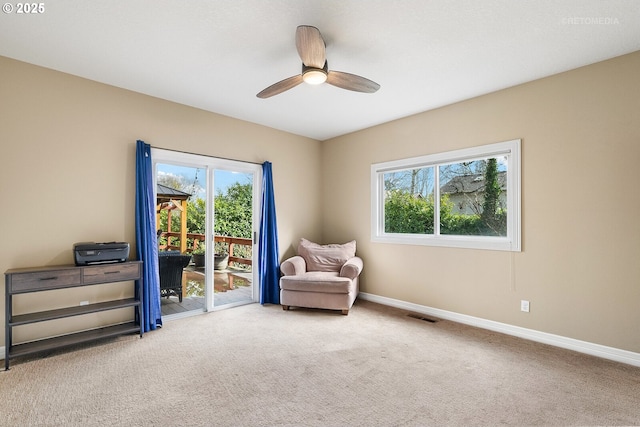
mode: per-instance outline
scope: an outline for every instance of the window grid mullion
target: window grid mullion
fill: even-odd
[[[433,191],[434,203],[434,236],[440,236],[440,173],[440,169],[439,165],[434,165],[434,187]]]

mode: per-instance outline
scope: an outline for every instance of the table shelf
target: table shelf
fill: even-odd
[[[116,325],[90,330],[55,337],[14,345],[11,348],[9,353],[10,357],[14,357],[23,356],[39,352],[52,350],[76,344],[89,342],[104,338],[113,337],[125,334],[136,333],[139,331],[139,326],[133,322]]]
[[[98,303],[39,312],[30,313],[19,315],[12,316],[11,326],[16,326],[69,317],[117,309],[137,306],[141,303],[133,297],[129,299],[115,300]]]

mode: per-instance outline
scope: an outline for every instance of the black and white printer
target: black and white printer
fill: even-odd
[[[108,242],[102,243],[88,242],[74,243],[74,254],[75,264],[79,266],[83,265],[109,263],[126,262],[129,256],[130,246],[128,242]]]

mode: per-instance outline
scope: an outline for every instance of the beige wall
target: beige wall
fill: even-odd
[[[373,294],[640,353],[640,220],[640,191],[636,188],[640,182],[640,52],[628,55],[354,133],[323,143],[323,238],[326,243],[358,239],[358,253],[366,260],[361,290]],[[374,163],[509,140],[522,138],[522,197],[523,251],[519,253],[372,243],[370,239],[370,165]],[[520,313],[520,299],[531,301],[531,313]]]
[[[358,252],[366,261],[362,284],[365,292],[640,353],[640,223],[634,216],[640,209],[640,192],[635,189],[640,155],[640,53],[636,53],[361,131],[322,143],[0,57],[0,199],[3,205],[0,235],[0,269],[72,263],[72,243],[80,241],[134,240],[134,175],[135,139],[142,139],[154,146],[256,162],[273,161],[281,256],[293,254],[291,243],[302,236],[330,243],[358,239]],[[372,163],[514,139],[523,140],[523,252],[517,253],[370,243],[370,167]],[[120,285],[73,294],[75,299],[109,299],[112,293],[128,293],[130,287]],[[66,305],[69,292],[58,295],[26,299],[19,308],[39,307],[52,302]],[[25,338],[76,326],[68,319],[37,332],[23,331]],[[531,313],[519,312],[520,299],[531,300]],[[0,314],[4,320],[4,303],[0,302]],[[98,316],[94,323],[110,321]]]
[[[0,273],[12,268],[73,263],[72,246],[76,241],[134,241],[135,144],[138,138],[154,146],[254,162],[272,161],[280,237],[285,243],[306,235],[320,239],[321,221],[320,198],[320,142],[105,85],[0,57],[0,199],[3,205],[0,226]],[[80,291],[54,291],[45,296],[16,297],[16,310],[39,309],[49,304],[64,306],[71,299],[96,301],[131,292],[131,284],[94,287]],[[102,313],[87,319],[68,319],[15,330],[16,342],[42,334],[60,333],[78,323],[88,326],[107,322],[123,313]],[[0,304],[2,347],[4,343],[4,297]],[[281,253],[291,253],[291,248],[282,243]],[[4,279],[0,288],[4,296]]]

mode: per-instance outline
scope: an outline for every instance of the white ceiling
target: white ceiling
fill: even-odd
[[[127,89],[320,140],[333,137],[613,57],[640,50],[640,0],[449,0],[212,0],[206,1],[160,0],[45,0],[43,14],[0,13],[0,51],[1,55]],[[343,90],[326,84],[314,87],[304,84],[269,99],[258,99],[255,94],[273,83],[300,73],[301,63],[295,47],[295,29],[300,24],[318,26],[326,42],[329,68],[364,76],[382,85],[376,94],[364,94]]]

